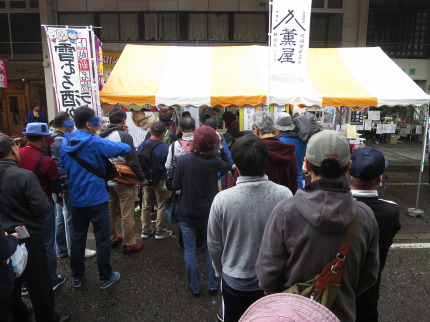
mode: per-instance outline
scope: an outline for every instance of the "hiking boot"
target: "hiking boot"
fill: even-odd
[[[59,274],[58,273],[57,278],[53,283],[53,291],[54,291],[66,281],[66,276],[63,274]]]
[[[130,254],[136,252],[137,252],[143,249],[143,244],[142,242],[138,242],[133,246],[124,246],[123,249],[123,254]]]
[[[123,242],[123,237],[119,235],[116,241],[112,242],[111,243],[111,247],[112,249],[115,248]]]
[[[156,239],[160,240],[171,236],[172,235],[172,231],[168,230],[167,230],[163,232],[161,232],[157,231],[155,235],[155,239]]]
[[[120,273],[118,272],[112,272],[112,274],[109,280],[104,281],[100,281],[100,287],[101,289],[105,289],[109,287],[114,283],[119,280],[120,276]]]
[[[143,239],[147,239],[149,238],[149,234],[150,236],[153,232],[152,228],[150,231],[146,230],[143,230],[141,236]]]
[[[96,255],[96,251],[95,250],[91,250],[87,248],[85,250],[85,258],[89,258],[94,256]]]

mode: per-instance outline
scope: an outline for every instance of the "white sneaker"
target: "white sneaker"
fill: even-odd
[[[96,251],[95,250],[91,250],[87,248],[85,250],[85,258],[89,258],[94,256],[96,255]]]
[[[172,231],[168,230],[164,231],[166,232],[161,232],[157,231],[155,235],[155,239],[161,240],[162,239],[172,236]]]

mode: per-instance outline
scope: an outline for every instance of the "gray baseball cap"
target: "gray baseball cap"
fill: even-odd
[[[291,131],[295,129],[295,125],[294,125],[291,117],[289,113],[284,112],[280,112],[282,113],[277,114],[275,118],[275,126],[274,124],[275,129],[282,131]]]
[[[324,130],[313,135],[308,142],[307,146],[306,155],[307,160],[312,164],[319,167],[324,160],[329,159],[337,159],[339,163],[340,167],[345,167],[350,160],[350,149],[349,144],[345,136],[338,132],[331,130]]]

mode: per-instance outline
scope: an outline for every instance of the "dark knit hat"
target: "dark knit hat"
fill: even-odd
[[[213,118],[209,118],[205,121],[204,125],[210,126],[211,127],[216,130],[218,125],[218,123],[217,119]]]
[[[216,144],[217,144],[218,137],[215,130],[212,128],[208,126],[204,125],[197,129],[194,133],[193,144],[194,150],[196,150],[200,152],[205,152],[210,151],[214,149]]]

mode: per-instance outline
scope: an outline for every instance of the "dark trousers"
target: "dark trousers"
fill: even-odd
[[[264,290],[252,291],[239,291],[232,288],[222,278],[222,283],[221,287],[222,293],[224,322],[237,322],[243,314],[248,308],[253,303],[264,296]]]
[[[26,269],[21,277],[15,280],[15,287],[13,292],[12,305],[12,313],[14,318],[21,317],[23,310],[26,306],[22,301],[21,294],[21,290],[22,282],[25,281],[32,304],[36,320],[42,322],[55,321],[59,321],[59,315],[54,312],[54,304],[55,306],[54,294],[52,288],[52,282],[49,273],[48,264],[44,242],[44,237],[42,234],[38,235],[34,234],[23,240],[28,251],[28,257]]]
[[[381,271],[375,284],[365,292],[356,298],[356,322],[378,322],[378,306],[379,294],[381,279]]]
[[[85,263],[84,265],[86,243],[89,224],[91,222],[93,226],[93,230],[96,242],[97,257],[97,261],[100,279],[102,282],[110,279],[112,272],[111,261],[110,228],[108,208],[108,202],[97,205],[88,207],[78,207],[70,206],[73,219],[73,233],[71,249],[71,257],[70,264],[73,278],[77,278],[82,279],[85,273]]]
[[[7,295],[7,296],[0,298],[0,322],[10,322],[12,318],[11,312],[12,300],[12,292]]]

